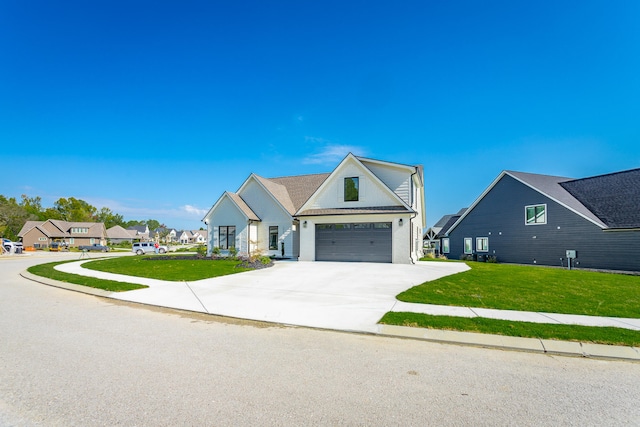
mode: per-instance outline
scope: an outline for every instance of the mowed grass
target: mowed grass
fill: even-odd
[[[121,292],[145,288],[148,286],[136,284],[95,278],[62,272],[54,269],[55,265],[63,264],[67,262],[75,262],[76,260],[71,261],[56,262],[37,265],[27,268],[29,272],[35,275],[52,279],[63,282],[101,289],[112,292]]]
[[[83,264],[83,267],[98,271],[171,281],[192,281],[238,273],[250,270],[246,268],[236,267],[241,261],[223,259],[219,260],[199,259],[171,259],[153,260],[154,256],[125,256],[94,261]]]
[[[447,316],[436,316],[416,313],[400,312],[389,312],[378,322],[385,324],[443,330],[450,330],[502,335],[507,336],[582,342],[588,342],[602,344],[631,346],[635,347],[640,346],[640,331],[611,327],[593,327],[574,325],[545,324],[491,319],[478,317],[470,318]]]
[[[421,284],[401,293],[396,297],[401,301],[418,303],[513,310],[619,317],[640,318],[640,276],[627,275],[529,266],[468,262],[472,270]]]
[[[640,276],[548,268],[485,263],[467,262],[471,270],[419,285],[398,295],[398,299],[406,302],[458,306],[613,317],[640,318]],[[401,312],[389,312],[381,319],[379,323],[405,326],[495,334],[509,336],[551,339],[618,345],[640,346],[640,331],[611,327],[594,327],[509,321],[476,317],[470,318]]]

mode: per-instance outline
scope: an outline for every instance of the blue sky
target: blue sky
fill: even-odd
[[[0,159],[3,166],[0,194],[19,198],[21,194],[41,196],[46,207],[62,196],[81,198],[98,207],[106,206],[130,219],[157,219],[175,228],[199,228],[202,216],[225,190],[236,191],[251,172],[268,177],[331,171],[348,152],[381,160],[424,165],[428,224],[471,204],[503,169],[579,178],[640,167],[640,1],[398,1],[236,1],[46,1],[0,0]]]

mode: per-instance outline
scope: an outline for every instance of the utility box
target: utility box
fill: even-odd
[[[566,258],[569,259],[575,259],[577,255],[576,250],[566,250]]]

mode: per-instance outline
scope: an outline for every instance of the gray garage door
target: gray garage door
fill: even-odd
[[[343,261],[376,262],[392,262],[392,231],[390,221],[381,223],[356,223],[322,224],[316,224],[316,261]]]

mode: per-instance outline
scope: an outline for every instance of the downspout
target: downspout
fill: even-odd
[[[410,242],[409,240],[410,248],[410,258],[411,264],[415,265],[415,261],[414,261],[412,256],[411,255],[413,252],[413,231],[412,220],[417,216],[417,212],[414,212],[414,215],[409,219],[410,235]],[[411,201],[411,206],[413,205],[414,197],[413,180],[413,176],[417,174],[417,167],[414,167],[414,171],[411,175],[410,178],[411,186],[411,190],[410,194],[411,198],[410,203]]]

